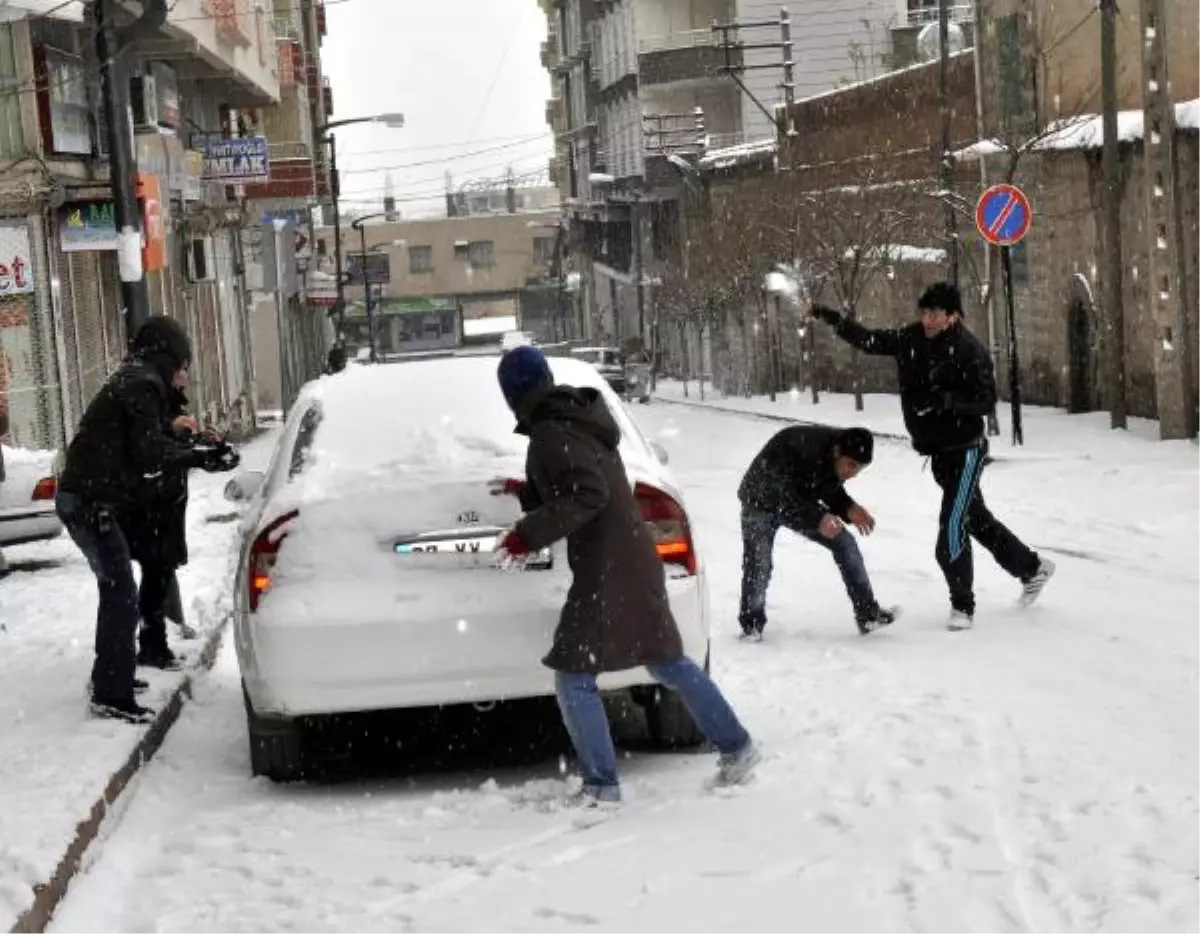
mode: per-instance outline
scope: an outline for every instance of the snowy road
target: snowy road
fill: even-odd
[[[629,802],[620,813],[592,820],[543,807],[557,767],[282,789],[249,778],[236,661],[228,648],[112,826],[95,864],[74,884],[54,930],[841,930],[1195,930],[1197,926],[1197,475],[1195,447],[1079,437],[1030,438],[1030,449],[989,469],[984,485],[993,508],[1020,534],[1058,560],[1059,574],[1034,610],[1015,611],[1016,585],[977,551],[979,610],[973,633],[947,634],[942,583],[932,558],[938,493],[919,459],[900,444],[881,443],[875,465],[850,489],[879,519],[879,531],[863,545],[881,600],[903,604],[906,613],[893,629],[864,639],[856,634],[834,567],[825,552],[781,535],[766,643],[746,646],[733,638],[740,550],[735,492],[741,470],[778,425],[710,412],[654,405],[635,414],[666,448],[687,491],[710,570],[717,621],[713,655],[716,675],[769,754],[756,784],[723,797],[703,792],[710,757],[638,755],[624,763]]]

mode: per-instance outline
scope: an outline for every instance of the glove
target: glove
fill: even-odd
[[[500,566],[507,571],[519,570],[523,567],[532,550],[520,535],[514,529],[510,529],[500,535],[496,551],[500,559]]]
[[[496,478],[488,482],[489,493],[494,496],[500,496],[504,495],[519,496],[524,488],[524,482],[513,478]]]
[[[240,465],[240,454],[225,442],[209,450],[201,466],[206,471],[212,473],[220,473],[232,471]]]

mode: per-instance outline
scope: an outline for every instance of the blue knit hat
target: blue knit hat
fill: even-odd
[[[523,345],[506,352],[500,362],[497,375],[501,389],[510,408],[516,412],[522,400],[532,391],[541,387],[553,385],[554,380],[548,363],[542,351],[535,346]]]

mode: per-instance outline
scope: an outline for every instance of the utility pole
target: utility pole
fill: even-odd
[[[1118,145],[1116,67],[1116,0],[1100,0],[1101,24],[1101,71],[1103,147],[1102,164],[1104,211],[1103,275],[1102,282],[1106,323],[1105,338],[1112,429],[1127,428],[1127,396],[1125,350],[1125,321],[1123,303],[1123,256],[1120,211],[1122,184]]]
[[[939,41],[940,45],[939,66],[940,107],[942,143],[941,150],[941,177],[945,207],[945,231],[950,279],[956,287],[959,283],[959,242],[956,212],[951,202],[955,179],[954,165],[951,153],[952,116],[949,98],[949,46],[950,0],[939,0]]]
[[[135,186],[136,161],[134,154],[127,50],[136,38],[154,31],[165,22],[167,15],[166,0],[145,0],[142,16],[130,25],[118,30],[115,19],[117,0],[96,0],[93,6],[95,19],[95,47],[99,62],[103,111],[107,123],[110,179],[118,241],[118,257],[123,317],[127,344],[131,343],[139,327],[150,319],[149,297],[142,264],[142,241],[143,223]]]
[[[335,286],[336,290],[335,307],[336,336],[335,345],[343,345],[345,337],[345,284],[343,272],[343,256],[339,201],[340,195],[340,182],[336,158],[336,139],[331,133],[328,138],[330,157],[330,189],[333,216],[335,265]]]
[[[1155,335],[1154,344],[1156,403],[1160,434],[1163,439],[1183,439],[1197,434],[1197,391],[1190,350],[1191,314],[1185,285],[1187,270],[1182,258],[1184,241],[1176,156],[1174,104],[1171,99],[1166,16],[1168,4],[1160,0],[1140,0],[1140,21],[1143,27],[1142,59],[1145,173],[1144,184],[1147,218],[1145,249],[1149,257],[1149,299]]]

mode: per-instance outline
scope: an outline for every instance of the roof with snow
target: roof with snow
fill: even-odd
[[[774,156],[777,150],[777,140],[773,137],[708,151],[697,162],[701,169],[720,170],[753,163]]]
[[[0,22],[19,20],[27,16],[39,16],[78,22],[82,22],[84,17],[83,3],[79,0],[27,0],[0,0]]]
[[[1021,148],[1027,151],[1064,151],[1100,148],[1103,144],[1102,115],[1088,114],[1054,121],[1043,132]],[[1144,111],[1131,109],[1117,112],[1117,139],[1122,142],[1136,142],[1145,138]],[[971,161],[983,156],[995,155],[1008,152],[1009,148],[998,139],[985,139],[954,153],[955,158],[964,161]],[[1175,103],[1175,119],[1177,127],[1190,130],[1200,129],[1200,99]]]

